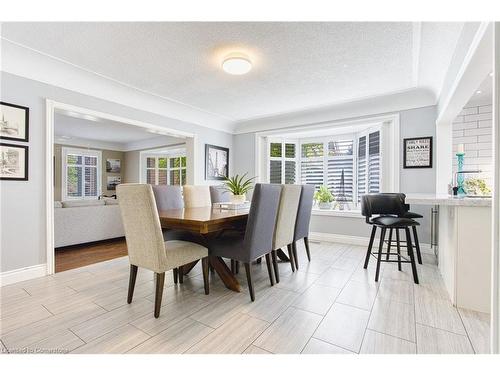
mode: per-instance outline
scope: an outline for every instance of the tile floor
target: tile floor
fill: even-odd
[[[129,265],[126,257],[7,286],[1,288],[0,353],[239,353],[258,354],[281,353],[318,353],[341,354],[366,353],[484,353],[488,351],[489,315],[454,308],[449,301],[433,257],[424,253],[424,264],[419,267],[421,285],[414,285],[409,266],[400,273],[395,263],[382,264],[380,283],[374,283],[374,259],[366,271],[362,266],[365,247],[328,243],[311,243],[312,262],[308,262],[302,244],[298,249],[300,264],[299,271],[292,274],[289,263],[280,263],[281,282],[273,287],[269,285],[265,263],[253,265],[257,301],[250,303],[243,271],[238,275],[243,287],[243,293],[235,293],[226,289],[215,275],[212,279],[210,296],[204,295],[200,266],[196,266],[181,285],[174,285],[171,272],[167,276],[160,319],[153,318],[153,289],[152,272],[139,270],[133,304],[126,305]]]

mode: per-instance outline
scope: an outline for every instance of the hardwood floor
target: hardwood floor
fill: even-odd
[[[97,263],[125,256],[127,255],[127,250],[126,243],[124,238],[117,238],[108,240],[90,243],[59,248],[55,249],[55,269],[56,273],[78,268]]]
[[[289,263],[279,263],[281,282],[271,288],[264,262],[253,266],[256,301],[251,303],[243,271],[237,275],[243,290],[238,293],[226,289],[216,274],[210,273],[210,296],[204,294],[201,264],[197,264],[181,284],[174,285],[172,271],[166,274],[161,314],[157,320],[153,316],[154,286],[153,273],[139,268],[133,302],[129,305],[126,301],[129,272],[128,257],[123,257],[7,286],[1,288],[0,352],[23,353],[249,353],[257,354],[284,353],[344,353],[483,353],[488,350],[489,330],[488,315],[454,309],[449,300],[432,255],[424,254],[424,264],[418,266],[421,285],[413,284],[410,266],[399,272],[396,264],[382,264],[380,283],[374,283],[374,261],[367,270],[363,269],[364,247],[330,243],[311,243],[312,262],[308,262],[303,244],[298,247],[299,271],[292,274]],[[121,246],[118,240],[111,248]]]

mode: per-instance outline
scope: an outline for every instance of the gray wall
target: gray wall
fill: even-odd
[[[0,272],[46,263],[45,232],[45,189],[46,185],[45,176],[45,98],[127,118],[161,126],[172,121],[162,116],[81,94],[3,72],[1,72],[1,100],[30,107],[29,142],[29,181],[0,181],[1,220],[0,231],[1,243]],[[197,147],[200,151],[198,155],[202,155],[205,142],[231,148],[230,157],[234,154],[232,147],[232,135],[181,121],[169,127],[197,134]],[[204,182],[203,160],[198,160],[198,169],[197,174],[199,181]],[[230,158],[230,169],[234,163]]]
[[[409,110],[400,111],[400,143],[399,147],[401,164],[400,173],[400,191],[406,193],[435,193],[435,165],[436,145],[435,138],[433,144],[434,164],[432,169],[403,169],[403,139],[421,136],[435,136],[436,106],[431,106]],[[369,228],[361,218],[329,216],[313,216],[311,222],[311,231],[316,232],[354,236],[369,237]],[[233,141],[234,147],[238,154],[234,159],[235,164],[234,169],[236,174],[247,172],[251,175],[255,175],[255,133],[250,133],[235,135]],[[430,206],[412,206],[412,211],[421,213],[425,217],[421,220],[421,226],[419,230],[421,243],[430,243]]]

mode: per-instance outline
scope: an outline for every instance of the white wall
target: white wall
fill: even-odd
[[[400,182],[400,191],[404,193],[435,193],[436,170],[435,165],[428,169],[404,169],[402,164],[403,156],[402,139],[421,136],[435,136],[436,106],[429,106],[409,110],[399,111],[400,119],[400,142],[399,146],[401,163],[399,176]],[[332,216],[313,216],[311,223],[311,231],[325,233],[351,236],[368,237],[370,228],[364,222],[362,218],[351,218]],[[252,176],[256,175],[255,162],[255,133],[235,134],[233,142],[237,154],[233,159],[235,163],[234,169],[235,173],[243,173],[247,172]],[[426,206],[412,206],[412,210],[423,214],[424,218],[420,220],[421,224],[419,230],[421,243],[430,243],[430,208]],[[435,161],[436,150],[434,146],[434,163]],[[353,117],[345,120],[355,120]]]
[[[1,229],[1,272],[46,263],[45,234],[45,125],[45,98],[127,118],[160,126],[166,126],[197,135],[196,142],[196,160],[192,161],[198,165],[196,178],[200,184],[204,182],[204,144],[208,143],[230,148],[230,168],[232,168],[232,135],[224,132],[211,130],[194,124],[173,120],[154,113],[143,111],[32,80],[1,72],[1,100],[30,107],[29,174],[29,181],[0,181]]]

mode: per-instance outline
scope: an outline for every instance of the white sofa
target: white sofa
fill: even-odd
[[[116,199],[106,199],[104,200],[83,200],[59,202],[55,201],[54,216],[54,224],[55,248],[60,247],[114,238],[125,236],[119,205]]]

